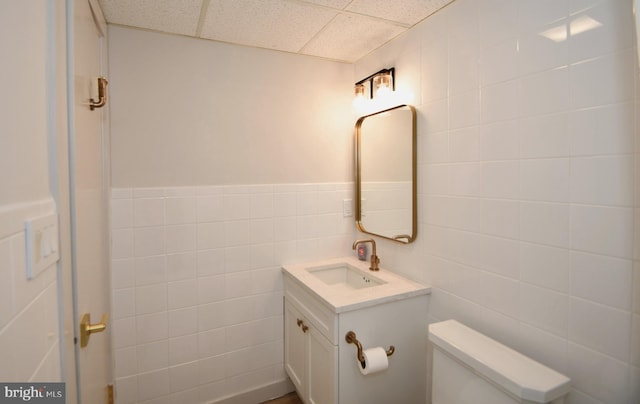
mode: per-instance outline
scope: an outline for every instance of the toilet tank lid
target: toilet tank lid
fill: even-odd
[[[569,392],[570,386],[569,378],[498,342],[454,320],[448,320],[429,325],[429,340],[438,348],[451,355],[491,381],[497,384],[517,397],[535,402],[546,403],[561,397]]]

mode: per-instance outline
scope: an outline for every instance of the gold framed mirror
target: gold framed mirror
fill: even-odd
[[[357,121],[355,127],[355,172],[356,226],[362,232],[378,236],[401,243],[412,243],[417,237],[417,187],[416,116],[415,107],[408,105],[400,105],[395,107],[361,117]]]

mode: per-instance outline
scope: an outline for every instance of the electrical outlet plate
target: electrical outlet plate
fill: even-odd
[[[58,232],[58,218],[56,212],[43,216],[27,219],[25,223],[26,247],[26,275],[27,279],[33,279],[49,267],[54,264],[59,260]]]
[[[343,217],[351,217],[353,214],[352,203],[352,199],[343,199]]]

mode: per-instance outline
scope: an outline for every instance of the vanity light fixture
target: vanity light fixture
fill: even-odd
[[[377,96],[381,96],[385,93],[388,93],[395,90],[395,68],[394,67],[387,69],[383,69],[355,83],[355,92],[356,98],[361,97],[367,99],[372,99]],[[369,89],[369,93],[367,98],[366,91],[367,84]]]

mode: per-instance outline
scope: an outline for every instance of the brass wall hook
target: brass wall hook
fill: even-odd
[[[97,101],[92,98],[90,100],[90,110],[94,111],[94,109],[103,107],[107,103],[106,87],[108,83],[107,79],[104,77],[98,77],[98,99]]]

